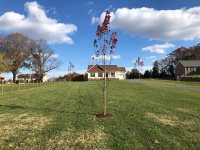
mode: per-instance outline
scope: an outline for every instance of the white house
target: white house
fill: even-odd
[[[126,79],[126,71],[125,67],[119,67],[116,65],[106,65],[105,68],[107,73],[106,76],[107,77],[111,79],[117,79],[122,80]],[[102,79],[104,76],[104,66],[102,65],[88,65],[88,80],[95,80]]]
[[[29,82],[33,81],[33,82],[37,80],[40,80],[41,79],[42,83],[43,82],[47,82],[48,80],[48,78],[46,74],[45,73],[42,77],[42,80],[41,77],[41,75],[37,74],[22,74],[18,75],[18,77],[19,80],[24,80],[25,82]]]
[[[4,82],[5,78],[6,77],[2,74],[4,73],[0,73],[0,84]]]

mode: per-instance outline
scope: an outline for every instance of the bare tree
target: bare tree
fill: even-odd
[[[143,65],[144,67],[144,61],[139,57],[138,57],[135,63],[135,69],[136,67],[139,72],[139,80],[140,78],[140,73],[142,70]]]
[[[32,70],[36,72],[36,73],[40,76],[41,80],[44,75],[46,73],[50,71],[59,67],[60,66],[60,62],[57,59],[55,53],[49,46],[46,41],[42,40],[40,40],[36,42],[36,44],[35,48],[32,52],[32,56],[31,60],[32,64]]]
[[[73,72],[74,74],[74,63],[73,65],[70,61],[69,63],[68,69],[69,73],[70,81],[70,85],[71,87],[72,74]]]
[[[27,67],[27,65],[26,61],[30,55],[32,50],[34,46],[33,41],[27,37],[20,33],[13,33],[11,34],[2,36],[4,35],[1,35],[0,38],[0,52],[4,55],[7,62],[8,67],[10,72],[12,72],[13,76],[13,82],[17,81],[16,80],[16,76],[19,71],[19,69],[23,67]]]

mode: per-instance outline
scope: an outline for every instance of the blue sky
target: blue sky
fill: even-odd
[[[117,65],[126,67],[128,70],[134,67],[134,63],[137,57],[141,57],[144,61],[144,66],[143,71],[152,67],[152,62],[165,56],[173,50],[181,46],[191,46],[199,43],[200,37],[200,1],[178,0],[170,0],[166,1],[156,0],[95,0],[90,1],[84,0],[41,0],[35,1],[17,0],[0,0],[0,33],[5,34],[15,32],[21,32],[30,37],[36,39],[42,38],[46,40],[50,43],[51,48],[55,50],[57,57],[63,64],[57,69],[48,73],[49,77],[62,75],[66,74],[69,62],[70,60],[75,66],[75,72],[85,73],[87,69],[87,65],[96,63],[91,60],[91,57],[94,53],[93,42],[95,35],[97,24],[102,21],[104,11],[108,9],[111,11],[111,31],[117,31],[119,41],[116,48],[115,56],[116,56],[112,63]],[[27,70],[21,70],[21,72],[30,72]],[[12,77],[8,73],[7,78]]]

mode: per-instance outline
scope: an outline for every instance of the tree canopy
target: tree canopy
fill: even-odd
[[[8,65],[7,67],[6,62],[2,54],[0,54],[0,73],[3,72],[9,71],[8,70]]]
[[[45,40],[38,40],[40,41],[36,41],[36,45],[33,50],[30,57],[31,62],[31,66],[30,67],[32,70],[33,71],[41,76],[41,78],[42,78],[44,74],[50,71],[59,67],[60,63],[55,56],[55,54],[54,50],[51,49]]]
[[[168,74],[172,76],[174,76],[174,68],[177,63],[182,60],[200,60],[200,43],[194,46],[188,47],[190,48],[183,47],[177,48],[177,49],[173,51],[164,58],[160,60],[159,59],[159,63],[158,61],[161,70],[166,72]]]
[[[1,35],[0,38],[0,54],[3,56],[0,56],[0,71],[5,71],[3,70],[10,71],[13,75],[13,82],[17,81],[16,80],[16,76],[19,72],[20,68],[28,68],[30,69],[32,65],[32,70],[36,73],[42,75],[47,72],[51,71],[59,66],[59,63],[56,58],[54,52],[44,40],[36,41],[33,40],[27,37],[20,33],[13,33],[11,34],[5,35]]]
[[[13,80],[15,83],[17,73],[18,73],[20,68],[28,66],[27,65],[25,61],[26,60],[27,60],[29,56],[30,55],[34,45],[32,40],[20,33],[13,33],[11,34],[2,36],[0,42],[0,49],[1,53],[3,53],[7,62],[8,62],[7,64],[9,68],[9,71],[13,73]]]

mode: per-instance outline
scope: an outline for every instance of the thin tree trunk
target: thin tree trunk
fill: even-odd
[[[106,112],[107,104],[107,96],[106,98],[107,94],[106,96],[107,92],[107,84],[106,86],[107,82],[106,77],[106,72],[105,70],[104,84],[103,92],[104,106],[104,115],[106,115],[107,111]]]
[[[70,87],[71,85],[71,72],[70,74]]]
[[[107,83],[106,74],[107,76],[106,71],[105,58],[105,54],[104,56],[104,84],[103,93],[104,107],[104,115],[106,115],[107,111],[106,112],[107,106],[107,96],[106,98],[107,94],[106,96],[107,92]]]

